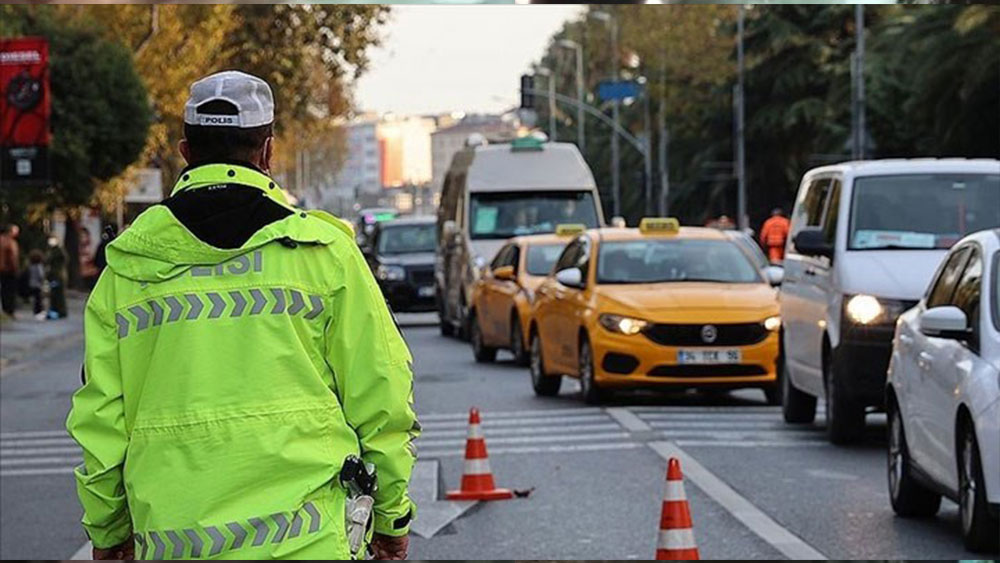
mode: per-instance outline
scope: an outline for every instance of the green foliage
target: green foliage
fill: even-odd
[[[3,18],[13,30],[20,34],[45,36],[49,41],[52,106],[50,164],[53,188],[42,193],[42,201],[50,207],[83,205],[90,202],[96,182],[108,180],[118,174],[136,159],[142,150],[151,119],[151,113],[145,89],[132,64],[131,54],[120,45],[103,39],[95,29],[78,25],[68,19],[37,11],[25,6],[4,7]]]

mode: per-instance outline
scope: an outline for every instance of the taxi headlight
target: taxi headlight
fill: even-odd
[[[765,329],[771,332],[775,332],[779,330],[781,326],[781,320],[780,316],[771,316],[763,321],[763,325]]]
[[[379,265],[376,272],[378,279],[385,281],[400,281],[406,278],[406,274],[405,269],[399,266],[387,265]]]
[[[846,304],[845,311],[848,317],[852,322],[863,325],[872,324],[882,316],[884,309],[878,299],[870,295],[859,294],[850,298]]]
[[[640,319],[614,314],[602,314],[599,318],[600,324],[606,329],[612,332],[628,335],[635,335],[649,325],[648,322]]]

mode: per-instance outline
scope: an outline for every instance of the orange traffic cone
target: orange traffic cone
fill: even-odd
[[[470,412],[468,433],[465,454],[465,464],[460,490],[447,492],[446,498],[450,500],[500,500],[513,498],[512,490],[496,488],[490,468],[485,440],[480,428],[480,417],[478,409],[472,408]]]
[[[686,497],[680,463],[677,458],[669,458],[668,465],[666,488],[663,500],[656,555],[656,560],[699,560],[699,554],[694,538],[689,504]]]

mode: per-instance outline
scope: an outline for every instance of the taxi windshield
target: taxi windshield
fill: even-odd
[[[554,232],[558,224],[582,224],[589,228],[599,226],[593,194],[588,191],[523,192],[472,193],[470,204],[470,235],[472,239],[495,239]]]
[[[762,279],[756,268],[742,250],[730,241],[687,239],[651,239],[647,240],[611,241],[601,243],[598,258],[597,283],[608,284],[681,282],[752,283],[761,283]]]
[[[529,275],[544,276],[550,273],[553,266],[565,247],[565,244],[547,244],[543,245],[532,245],[528,247],[525,269]]]
[[[855,181],[851,214],[849,241],[849,250],[908,249],[948,249],[968,233],[1000,226],[1000,175],[982,174],[912,174],[906,175],[863,177]]]
[[[434,222],[433,223],[417,224],[391,226],[384,226],[378,238],[377,252],[381,255],[435,252],[436,248],[436,230]]]

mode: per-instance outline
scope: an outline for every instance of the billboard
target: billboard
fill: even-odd
[[[0,39],[0,135],[0,181],[4,188],[22,184],[45,185],[48,180],[48,148],[51,136],[50,131],[51,96],[49,84],[48,44],[46,39],[38,37]]]

